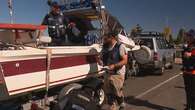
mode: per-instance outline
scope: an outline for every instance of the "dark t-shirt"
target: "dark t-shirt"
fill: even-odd
[[[182,53],[183,65],[183,69],[186,71],[191,71],[195,69],[195,56],[193,53],[192,55],[191,57],[185,57],[185,52],[189,52],[194,53],[192,52],[195,51],[195,48],[191,47],[185,47],[183,52]]]
[[[67,17],[66,17],[62,14],[54,14],[50,13],[46,15],[42,23],[42,25],[48,25],[48,29],[49,35],[50,36],[53,38],[60,38],[64,36],[65,36],[65,34],[66,26],[67,26],[69,21]]]

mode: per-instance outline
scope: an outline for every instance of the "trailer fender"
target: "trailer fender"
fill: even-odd
[[[60,100],[64,99],[64,97],[72,91],[75,90],[81,89],[83,86],[81,84],[75,83],[71,83],[73,84],[70,84],[64,87],[60,92],[58,96],[58,100],[60,101]]]
[[[93,78],[89,79],[87,84],[82,87],[87,88],[88,88],[93,90],[95,94],[94,97],[94,99],[97,105],[101,106],[105,101],[106,94],[105,93],[103,89],[103,84],[104,86],[103,80],[99,78]]]
[[[70,91],[81,89],[83,86],[81,84],[75,83],[71,83],[73,84],[70,84],[64,87],[59,93],[58,98],[57,97],[58,102],[55,106],[54,110],[63,110],[68,101],[69,100],[65,97],[70,93],[72,92]]]
[[[89,79],[87,84],[82,87],[86,87],[91,89],[95,91],[99,89],[103,86],[103,81],[101,79],[97,78],[92,78],[90,79]]]

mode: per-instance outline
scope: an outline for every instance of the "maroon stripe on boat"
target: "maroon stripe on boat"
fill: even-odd
[[[13,76],[23,74],[31,73],[33,72],[46,71],[47,60],[45,59],[31,59],[27,60],[13,61],[7,62],[3,62],[2,65],[4,72],[4,76]],[[97,62],[96,57],[96,55],[80,55],[80,56],[62,57],[52,58],[51,63],[51,70],[53,69],[57,69],[70,67],[77,66],[81,65],[94,63]]]
[[[0,84],[3,84],[3,80],[1,78],[0,80]]]

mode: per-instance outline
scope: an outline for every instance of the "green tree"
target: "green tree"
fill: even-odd
[[[144,30],[143,29],[138,23],[135,28],[132,29],[130,33],[132,37],[133,37],[137,36],[135,35],[140,33]]]
[[[170,41],[170,37],[173,35],[171,35],[172,33],[172,29],[169,27],[165,27],[164,30],[163,34],[166,40],[169,41]]]
[[[177,44],[181,44],[184,43],[185,33],[186,33],[185,29],[181,28],[178,33],[176,41]]]
[[[172,34],[170,34],[169,37],[169,43],[174,44],[174,40]]]

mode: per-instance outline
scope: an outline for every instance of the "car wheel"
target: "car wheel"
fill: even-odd
[[[171,62],[170,63],[169,69],[173,69],[174,68],[174,64],[175,63]]]
[[[163,75],[163,74],[165,71],[165,67],[163,65],[162,67],[157,70],[159,71],[157,71],[159,75]]]
[[[163,66],[162,66],[159,71],[159,74],[162,75],[165,71],[165,67]]]
[[[173,69],[174,68],[175,56],[174,54],[173,59],[172,63],[171,61],[170,64],[169,69]]]

